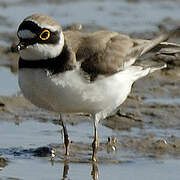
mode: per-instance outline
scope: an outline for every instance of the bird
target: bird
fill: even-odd
[[[83,32],[76,30],[69,30],[63,31],[61,25],[54,19],[46,15],[36,13],[25,18],[20,24],[17,31],[19,42],[16,46],[16,50],[20,52],[19,65],[18,80],[20,88],[24,96],[35,105],[41,108],[61,114],[72,113],[89,113],[93,122],[94,136],[92,144],[92,155],[91,159],[94,163],[98,160],[97,155],[99,143],[98,134],[98,127],[99,121],[109,116],[114,112],[119,109],[120,105],[124,102],[130,93],[133,85],[135,81],[157,70],[165,68],[166,64],[155,66],[150,66],[134,65],[137,59],[148,52],[152,49],[168,39],[171,33],[163,33],[151,40],[143,40],[133,39],[129,36],[118,32],[106,30],[102,30],[94,32]],[[66,121],[60,118],[64,133],[65,156],[69,156],[70,146],[70,140],[66,126]]]

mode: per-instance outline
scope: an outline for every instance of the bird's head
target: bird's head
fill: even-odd
[[[19,43],[16,47],[16,48],[20,53],[21,58],[25,60],[36,60],[54,58],[58,56],[61,52],[63,48],[64,44],[64,37],[61,26],[55,21],[51,18],[45,15],[41,14],[34,14],[30,16],[29,16],[23,20],[18,29],[17,34],[18,37],[20,42]]]

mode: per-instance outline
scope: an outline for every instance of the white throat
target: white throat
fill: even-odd
[[[63,48],[64,44],[64,36],[62,32],[62,30],[60,34],[60,39],[58,43],[54,45],[55,44],[43,44],[37,43],[33,45],[29,45],[27,48],[20,51],[20,57],[25,60],[36,60],[45,59],[54,58],[58,56],[61,52]]]

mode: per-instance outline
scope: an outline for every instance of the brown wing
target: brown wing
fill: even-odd
[[[151,41],[137,41],[132,39],[128,36],[117,33],[118,32],[101,31],[93,33],[83,33],[76,31],[65,32],[65,39],[68,46],[71,46],[72,50],[75,54],[77,62],[78,60],[81,64],[81,68],[87,73],[91,76],[91,78],[95,77],[99,74],[105,75],[109,75],[117,72],[123,69],[126,65],[128,66],[134,63],[136,59],[157,45],[161,42],[167,39],[168,35],[161,35]]]
[[[81,48],[77,51],[77,59],[82,60],[82,62],[81,66],[84,71],[90,74],[112,74],[116,72],[121,70],[123,67],[124,62],[129,51],[133,46],[134,44],[132,40],[127,36],[125,35],[121,35],[115,32],[100,31],[90,35],[87,38],[86,36]]]

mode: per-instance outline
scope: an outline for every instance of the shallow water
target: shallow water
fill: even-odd
[[[91,173],[92,169],[91,164],[87,163],[88,164],[79,164],[69,163],[69,170],[67,176],[63,178],[64,164],[62,163],[56,163],[52,166],[50,162],[46,159],[40,159],[34,158],[27,161],[21,159],[16,161],[16,163],[11,163],[8,168],[4,168],[1,174],[2,179],[13,177],[13,178],[30,180],[35,179],[44,180],[55,179],[74,179],[72,180],[86,179],[88,180],[93,179]],[[139,180],[150,179],[157,180],[162,179],[167,180],[172,179],[170,180],[175,180],[179,179],[180,173],[176,168],[180,166],[180,161],[175,160],[155,161],[147,161],[141,160],[134,163],[126,163],[114,165],[112,164],[98,164],[98,176],[100,180],[110,180],[108,179],[116,180],[120,179],[129,180],[137,179]]]
[[[0,90],[0,94],[3,95],[9,96],[10,95],[16,94],[19,90],[18,82],[17,77],[18,76],[11,73],[13,72],[9,72],[11,71],[7,68],[0,67],[0,82],[2,82],[1,85]]]
[[[163,98],[165,99],[161,98],[155,98],[157,99],[150,98],[152,99],[147,99],[146,102],[149,103],[155,103],[167,105],[172,105],[177,104],[175,105],[180,105],[180,98]]]
[[[71,162],[63,160],[59,162],[59,158],[56,158],[53,164],[50,160],[50,156],[46,157],[40,157],[32,156],[30,149],[51,144],[63,143],[59,131],[60,127],[51,123],[34,121],[24,121],[19,124],[16,124],[12,122],[1,122],[0,130],[1,134],[0,145],[0,154],[9,159],[9,165],[4,168],[0,173],[0,179],[4,179],[13,178],[29,180],[32,179],[63,179],[63,170],[68,167],[67,178],[76,180],[81,179],[93,179],[92,174],[93,165],[89,162],[80,162],[82,161]],[[180,174],[178,168],[180,164],[179,160],[172,158],[162,158],[154,159],[146,157],[138,157],[137,155],[133,156],[131,151],[125,152],[120,148],[113,157],[118,157],[121,161],[113,163],[106,161],[95,164],[95,168],[94,173],[98,174],[99,178],[104,180],[113,179],[113,180],[120,179],[136,179],[143,180],[149,176],[150,179],[157,180],[161,178],[165,180],[174,179],[178,179]],[[68,125],[69,133],[73,141],[85,143],[92,141],[91,132],[92,129],[85,129],[91,127],[88,121],[77,126]],[[100,135],[100,141],[104,142],[107,137],[115,134],[121,142],[120,136],[124,137],[128,134],[129,136],[140,137],[140,131],[142,130],[135,129],[128,133],[123,133],[113,132],[107,128],[100,125],[99,131]],[[112,156],[104,152],[98,152],[99,156]],[[157,136],[158,130],[154,130]],[[159,133],[163,135],[166,131]],[[79,132],[80,127],[83,131]]]
[[[22,179],[26,180],[33,179],[43,180],[48,179],[71,179],[76,180],[83,179],[99,179],[108,180],[110,179],[115,180],[119,179],[158,180],[162,178],[164,180],[178,180],[180,175],[179,169],[180,161],[180,140],[179,142],[180,135],[179,131],[180,127],[179,118],[180,93],[176,90],[179,89],[178,77],[170,76],[162,77],[163,81],[176,81],[171,85],[163,86],[161,80],[155,80],[159,74],[154,76],[146,83],[147,79],[144,79],[144,84],[137,83],[133,94],[144,97],[144,101],[135,101],[135,104],[125,107],[128,112],[137,112],[137,117],[133,118],[122,118],[122,121],[109,121],[110,125],[103,122],[99,126],[99,138],[101,143],[101,149],[98,153],[100,163],[92,165],[89,160],[91,156],[91,144],[93,137],[93,133],[92,122],[87,120],[87,116],[81,117],[82,120],[76,124],[72,119],[68,124],[68,129],[72,142],[72,154],[67,161],[62,158],[64,152],[62,135],[60,131],[61,127],[53,121],[54,116],[50,114],[41,112],[39,109],[33,109],[24,107],[16,110],[16,105],[10,103],[7,109],[0,104],[0,154],[9,161],[7,166],[0,168],[0,180],[15,179]],[[87,25],[94,30],[101,28],[105,28],[128,33],[144,33],[144,37],[151,37],[151,33],[145,33],[158,31],[158,25],[166,22],[165,19],[170,18],[174,20],[179,20],[179,15],[180,1],[173,1],[169,0],[163,1],[156,1],[140,0],[136,2],[121,1],[115,0],[96,0],[60,1],[56,0],[52,1],[32,1],[26,0],[6,1],[0,0],[0,15],[6,19],[0,19],[0,32],[7,32],[14,33],[22,19],[28,15],[37,12],[42,12],[53,17],[60,22],[63,26],[75,23],[81,23]],[[0,67],[0,96],[10,96],[16,94],[19,90],[16,74],[12,74],[10,70],[1,63],[2,67]],[[58,154],[53,163],[50,160],[50,156],[44,157],[38,157],[33,155],[32,150],[44,146],[57,148]],[[117,137],[118,141],[118,147],[116,152],[107,153],[107,141],[108,137]],[[0,45],[11,45],[12,41],[4,37],[0,37]],[[66,175],[64,170],[70,168]],[[153,91],[157,86],[161,88]],[[121,130],[119,126],[126,126]]]

